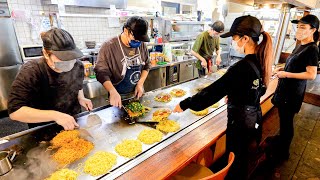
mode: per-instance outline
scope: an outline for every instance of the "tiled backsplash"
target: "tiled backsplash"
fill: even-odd
[[[58,5],[51,5],[43,4],[42,0],[9,0],[8,3],[11,11],[18,10],[20,13],[22,9],[28,18],[19,19],[15,20],[15,27],[18,40],[20,45],[43,44],[39,37],[39,33],[45,30],[41,26],[41,22],[44,18],[48,18],[49,13],[58,13]],[[71,33],[79,47],[82,48],[85,46],[83,41],[96,41],[97,43],[101,43],[105,41],[105,40],[122,32],[122,27],[112,28],[108,28],[108,18],[104,17],[60,17],[61,22],[64,29]],[[102,14],[106,15],[106,9],[100,8],[72,7],[66,7],[65,9],[66,13],[75,14]]]

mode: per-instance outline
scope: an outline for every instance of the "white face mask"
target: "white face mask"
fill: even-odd
[[[231,44],[234,50],[241,54],[245,54],[244,49],[244,47],[246,43],[241,47],[238,46],[238,42],[242,39],[242,37],[236,41],[234,40],[233,39]]]
[[[55,66],[54,68],[58,70],[63,72],[67,72],[73,69],[75,62],[76,64],[76,59],[67,61],[54,62],[54,66]]]
[[[299,29],[298,27],[296,34],[296,36],[297,40],[301,41],[302,40],[308,38],[308,37],[312,35],[310,35],[310,30],[306,29]]]

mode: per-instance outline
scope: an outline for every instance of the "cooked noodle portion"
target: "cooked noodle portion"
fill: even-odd
[[[114,154],[107,152],[100,151],[98,152],[97,152],[86,160],[84,168],[84,172],[93,176],[97,176],[100,175],[105,174],[116,164],[117,156]]]
[[[200,111],[196,111],[190,110],[191,112],[192,113],[196,115],[197,116],[202,116],[207,115],[209,111],[208,112],[208,108],[205,109]]]
[[[156,126],[156,130],[157,129],[164,132],[175,132],[179,130],[180,128],[180,127],[179,123],[178,123],[174,121],[170,120],[166,119],[168,120],[163,120],[159,122],[160,123]]]
[[[61,169],[51,174],[50,177],[45,179],[46,180],[76,180],[79,175],[77,172],[69,169]]]
[[[83,139],[78,138],[74,139],[74,140],[58,149],[58,151],[52,156],[54,160],[58,162],[59,164],[66,165],[71,163],[86,156],[94,147],[94,145],[90,142]]]
[[[56,135],[51,141],[51,143],[54,149],[55,148],[62,147],[64,145],[79,137],[79,131],[77,130],[72,130],[68,131],[63,131]]]
[[[125,140],[121,142],[122,143],[116,145],[115,149],[118,154],[125,157],[132,158],[136,156],[137,155],[142,152],[142,143],[140,141],[136,140]]]
[[[138,134],[138,139],[145,144],[152,144],[158,142],[160,142],[163,136],[163,135],[159,130],[151,129],[146,129],[142,131],[141,131],[139,135]]]

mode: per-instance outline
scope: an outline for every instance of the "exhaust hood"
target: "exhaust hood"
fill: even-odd
[[[114,6],[118,9],[126,9],[127,7],[127,0],[63,0],[65,1],[57,0],[50,0],[48,1],[44,1],[46,5],[47,4],[62,4],[68,6],[88,7],[106,8],[110,8],[110,5],[116,5]]]

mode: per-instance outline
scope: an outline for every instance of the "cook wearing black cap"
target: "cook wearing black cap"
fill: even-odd
[[[192,53],[198,60],[196,66],[198,70],[199,74],[199,76],[203,76],[207,74],[206,73],[205,69],[211,70],[211,67],[209,67],[208,62],[211,61],[212,63],[212,57],[214,52],[216,52],[217,57],[216,58],[216,64],[219,65],[221,61],[220,52],[221,54],[221,52],[219,44],[220,44],[219,35],[223,33],[224,29],[224,25],[222,21],[217,21],[212,24],[209,25],[211,28],[207,31],[202,32],[200,35],[198,35],[196,40],[192,48],[191,54]]]
[[[307,80],[311,80],[316,79],[319,54],[319,50],[316,43],[319,37],[319,19],[313,15],[307,15],[298,20],[294,20],[290,22],[297,24],[296,39],[300,41],[301,43],[295,47],[291,55],[287,58],[285,68],[276,68],[275,73],[279,80],[278,85],[272,100],[273,104],[278,107],[278,109],[280,120],[280,135],[273,139],[278,143],[278,149],[274,152],[277,159],[286,160],[289,158],[289,150],[294,131],[293,122],[295,113],[298,113],[301,107],[305,92]]]
[[[257,18],[250,16],[242,16],[235,19],[231,27],[229,32],[219,36],[223,38],[232,36],[232,45],[235,50],[242,54],[246,55],[243,59],[231,66],[223,76],[197,94],[182,101],[176,107],[174,112],[181,112],[189,108],[196,111],[202,110],[217,102],[222,98],[228,96],[228,104],[227,108],[228,112],[228,121],[226,133],[226,155],[228,156],[230,151],[235,153],[235,160],[227,176],[227,179],[247,179],[248,173],[248,168],[249,144],[254,140],[260,141],[262,128],[261,119],[260,98],[265,92],[265,85],[268,85],[271,72],[272,56],[272,41],[270,35],[264,31],[260,22]],[[261,34],[264,39],[258,44]]]
[[[128,19],[124,25],[122,34],[112,38],[104,43],[99,51],[97,63],[95,69],[97,79],[105,88],[109,93],[109,98],[110,104],[117,107],[121,107],[122,104],[121,99],[134,97],[140,98],[143,93],[143,85],[150,69],[150,64],[147,47],[143,42],[150,42],[149,38],[147,34],[148,28],[148,22],[141,17],[133,16]]]
[[[24,64],[12,85],[12,87],[8,102],[8,110],[11,119],[27,123],[30,128],[53,121],[62,126],[66,130],[71,130],[78,126],[73,116],[81,112],[80,105],[89,110],[93,108],[90,100],[84,97],[83,90],[84,68],[82,63],[77,59],[83,56],[81,52],[76,46],[72,37],[68,32],[62,29],[54,28],[40,35],[43,42],[43,53],[44,57],[38,60],[29,61]]]

